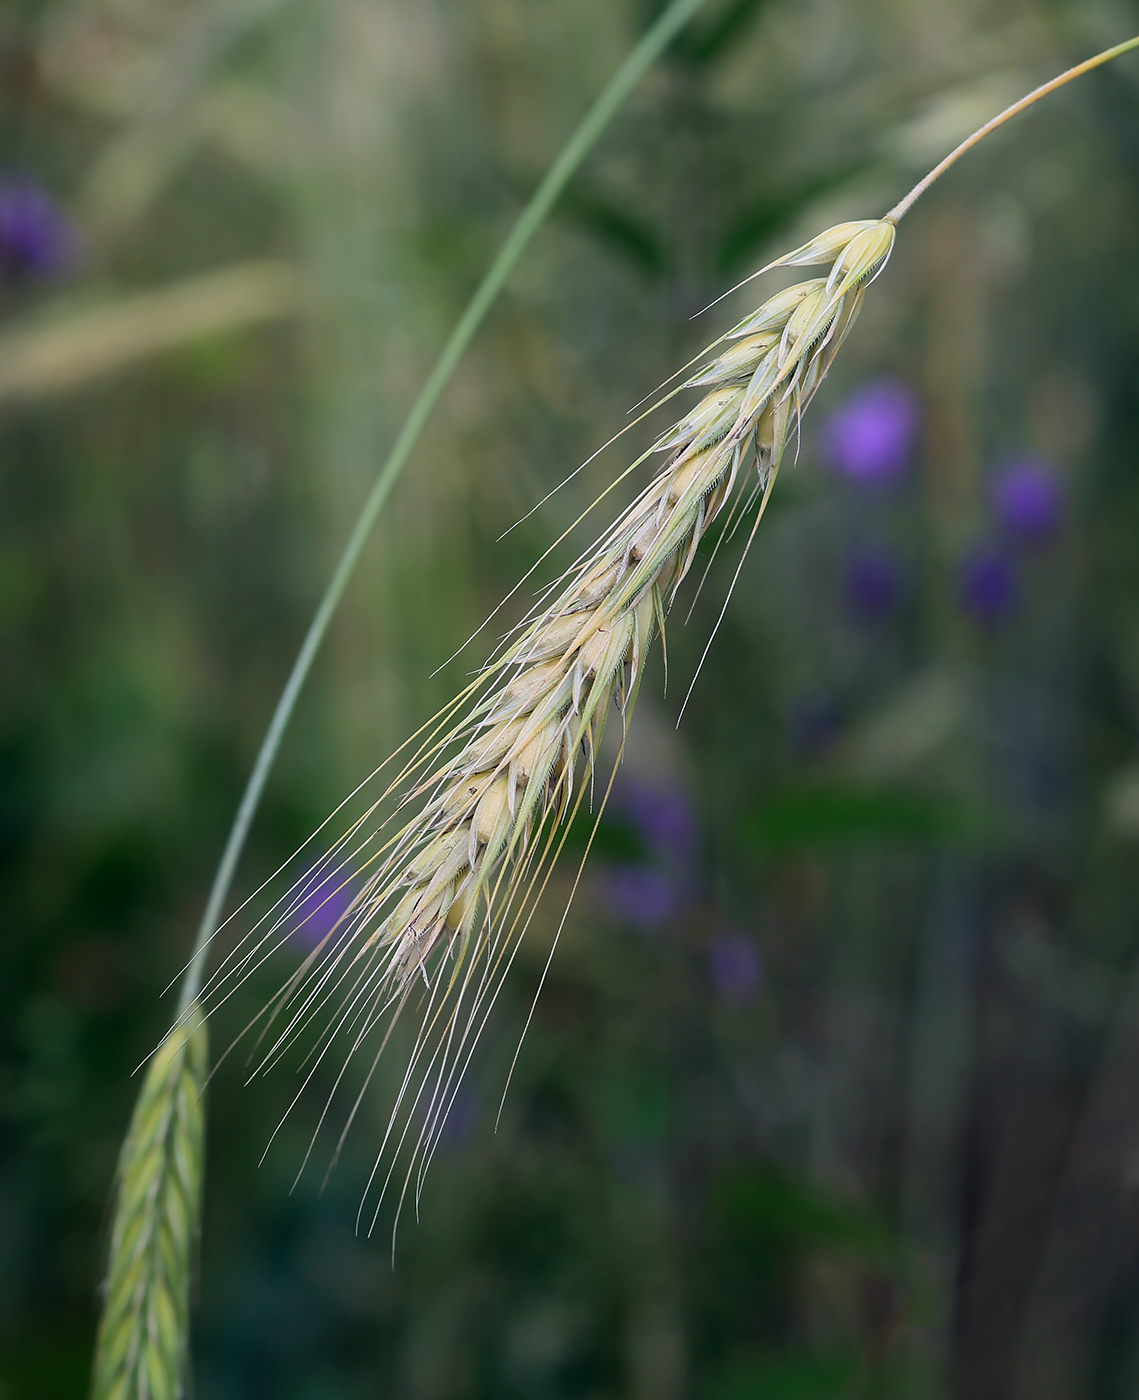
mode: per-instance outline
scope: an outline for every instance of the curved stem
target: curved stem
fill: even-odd
[[[1097,55],[1073,67],[1041,86],[1010,106],[970,135],[925,176],[884,218],[896,224],[924,192],[951,166],[965,153],[992,132],[1045,96],[1090,71],[1139,46],[1139,35]]]
[[[525,250],[579,166],[642,77],[705,0],[673,0],[624,60],[555,160],[512,229],[452,333],[411,410],[369,494],[302,643],[263,740],[228,837],[181,984],[178,1015],[183,1015],[200,992],[210,940],[215,932],[251,824],[297,700],[341,598],[388,497],[429,420],[435,406],[469,344]]]

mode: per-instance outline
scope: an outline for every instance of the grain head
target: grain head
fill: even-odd
[[[286,985],[268,1012],[261,1040],[261,1067],[273,1063],[316,1016],[322,1027],[309,1061],[314,1069],[337,1043],[345,1062],[376,1040],[382,1050],[393,1023],[414,995],[419,1033],[380,1155],[411,1138],[413,1162],[425,1167],[473,1047],[562,843],[569,820],[596,783],[597,754],[608,717],[628,722],[651,641],[664,623],[704,535],[721,518],[732,524],[757,501],[756,522],[767,502],[790,437],[858,314],[866,286],[886,262],[894,242],[894,223],[873,220],[837,225],[769,266],[829,265],[828,273],[778,292],[721,338],[682,388],[700,388],[704,395],[653,447],[666,461],[627,509],[555,584],[468,689],[429,726],[412,758],[384,795],[397,801],[395,814],[373,832],[366,817],[356,824],[319,873],[321,882],[363,878],[349,910]],[[215,999],[263,958],[267,946],[309,895],[307,886],[285,898],[273,922],[220,968],[207,992]]]

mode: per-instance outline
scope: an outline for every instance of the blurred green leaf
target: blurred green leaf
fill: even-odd
[[[978,813],[945,796],[895,786],[811,785],[792,787],[772,797],[747,823],[746,830],[752,842],[766,851],[818,846],[837,846],[881,842],[978,842],[988,830],[988,822]]]
[[[630,1146],[650,1146],[666,1141],[675,1118],[675,1094],[672,1085],[659,1073],[646,1066],[628,1065],[615,1068],[613,1072],[589,1085],[594,1115],[609,1143]]]
[[[583,805],[566,833],[565,850],[584,852],[588,846],[591,855],[618,862],[639,862],[647,860],[650,854],[642,838],[633,826],[618,815],[605,813],[599,818]]]
[[[606,195],[580,184],[569,187],[563,196],[559,208],[561,214],[625,257],[651,278],[660,277],[667,268],[669,261],[663,241],[648,225]]]
[[[90,1368],[90,1336],[71,1322],[54,1327],[38,1329],[6,1344],[0,1352],[0,1400],[22,1400],[23,1396],[48,1395],[63,1398],[84,1396]]]
[[[672,56],[682,63],[695,68],[708,66],[729,53],[733,43],[743,38],[749,26],[757,20],[768,0],[726,0],[718,12],[702,24],[694,24],[680,34],[673,44],[671,51]]]
[[[874,162],[865,158],[842,162],[818,172],[785,189],[772,192],[746,206],[729,221],[715,251],[714,266],[717,273],[730,274],[749,258],[757,247],[769,241],[784,228],[809,204],[833,192],[872,169]]]
[[[888,1230],[869,1212],[830,1197],[770,1166],[738,1172],[722,1181],[715,1196],[717,1218],[739,1243],[756,1248],[782,1243],[821,1248],[879,1262],[889,1259],[893,1244]]]
[[[30,549],[13,545],[0,550],[0,625],[7,625],[20,621],[29,615],[43,593],[43,571],[32,555]]]
[[[856,1359],[837,1353],[809,1352],[758,1357],[734,1364],[714,1390],[716,1400],[828,1400],[832,1397],[848,1397],[855,1393],[861,1367]]]

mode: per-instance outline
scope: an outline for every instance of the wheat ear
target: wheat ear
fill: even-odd
[[[896,225],[885,219],[837,225],[769,266],[829,265],[827,273],[773,295],[711,348],[705,365],[682,386],[706,390],[700,402],[653,445],[668,459],[628,509],[560,581],[462,698],[461,719],[445,715],[436,732],[388,791],[401,790],[398,810],[418,809],[394,834],[367,833],[339,863],[372,870],[347,916],[285,988],[271,1015],[282,1019],[261,1063],[272,1062],[318,1009],[332,1005],[316,1061],[341,1031],[349,1036],[349,1058],[371,1032],[401,1010],[417,982],[425,988],[423,1027],[400,1098],[420,1103],[429,1080],[435,1083],[421,1114],[417,1153],[428,1156],[468,1054],[572,815],[593,777],[601,735],[612,706],[627,720],[653,634],[660,629],[704,535],[719,518],[759,497],[762,513],[790,436],[858,314],[867,282],[883,267],[893,246]],[[249,948],[206,988],[211,1000],[234,973],[249,967],[256,952]],[[303,892],[294,896],[275,928],[298,906]]]
[[[92,1400],[179,1400],[185,1393],[190,1282],[199,1223],[204,1154],[204,1092],[208,1058],[206,1025],[195,1004],[182,1022],[171,1030],[149,1063],[119,1160],[117,1198],[91,1388]]]
[[[896,230],[887,220],[838,225],[772,266],[832,265],[829,276],[800,283],[773,297],[728,334],[733,344],[686,384],[708,389],[700,403],[658,440],[653,450],[670,453],[666,465],[491,668],[495,683],[469,714],[458,751],[412,790],[425,804],[402,831],[371,882],[366,904],[369,928],[353,955],[356,960],[375,953],[385,970],[380,982],[402,992],[438,945],[453,949],[460,967],[476,930],[486,928],[486,905],[502,862],[524,862],[534,831],[564,817],[571,805],[578,754],[591,775],[605,715],[613,701],[623,713],[636,690],[649,642],[664,618],[707,530],[753,474],[763,497],[769,493],[790,433],[858,314],[864,282],[886,262]]]

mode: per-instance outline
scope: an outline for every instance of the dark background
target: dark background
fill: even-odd
[[[739,537],[721,551],[686,627],[679,607],[669,634],[670,684],[650,665],[618,785],[494,1132],[495,1112],[570,876],[559,876],[484,1039],[415,1212],[359,1236],[355,1222],[397,1064],[385,1068],[323,1193],[324,1148],[289,1194],[324,1095],[316,1083],[257,1165],[295,1086],[290,1065],[246,1087],[237,1053],[214,1076],[193,1354],[199,1400],[493,1397],[774,1400],[867,1396],[1139,1397],[1139,63],[1127,58],[1058,95],[974,152],[919,204],[804,427],[679,729],[674,723],[739,557]],[[369,481],[443,339],[527,193],[655,8],[635,0],[8,0],[0,25],[0,1398],[84,1395],[114,1163],[144,1059],[159,1038],[231,815],[288,665]],[[541,234],[466,360],[377,533],[300,706],[238,881],[244,897],[459,683],[473,661],[433,673],[634,450],[613,448],[503,541],[500,534],[625,422],[624,411],[768,292],[746,287],[693,325],[691,314],[767,259],[836,220],[880,214],[969,129],[1046,77],[1139,29],[1139,7],[1105,0],[714,0],[635,95]],[[293,965],[286,951],[213,1020],[218,1055]]]

